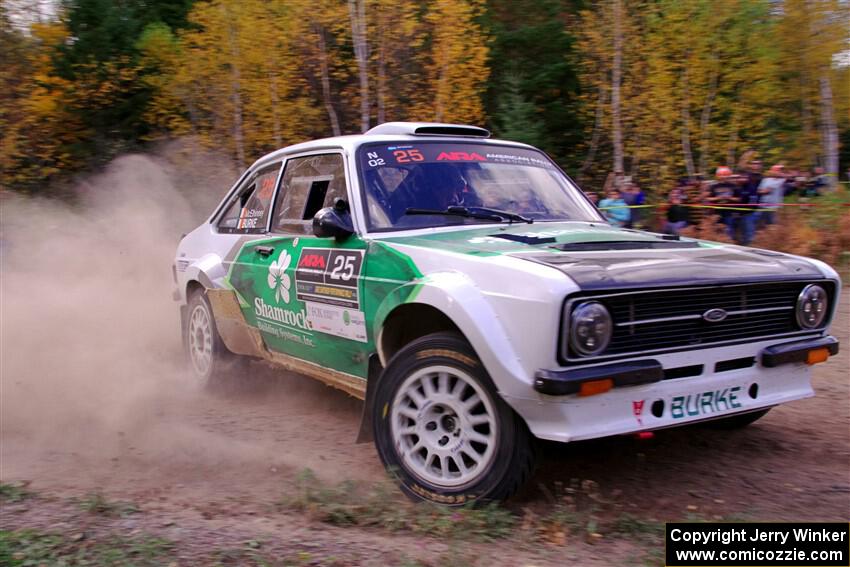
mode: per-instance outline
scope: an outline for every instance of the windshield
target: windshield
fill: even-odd
[[[358,151],[358,160],[363,182],[368,230],[391,230],[489,222],[511,221],[507,216],[455,214],[462,207],[468,210],[489,209],[517,214],[534,221],[584,220],[600,221],[599,214],[562,172],[542,153],[531,149],[475,143],[456,143],[422,142],[413,144],[387,143],[363,145]]]

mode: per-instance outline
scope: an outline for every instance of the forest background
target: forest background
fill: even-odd
[[[383,2],[375,0],[1,0],[0,19],[0,189],[45,193],[77,173],[95,170],[122,152],[144,151],[157,141],[178,138],[222,152],[238,170],[272,149],[318,137],[364,131],[386,120],[414,120],[471,123],[489,127],[497,136],[541,146],[588,190],[599,190],[608,174],[618,169],[637,180],[650,196],[663,194],[681,177],[710,176],[718,165],[734,165],[746,150],[755,150],[767,166],[778,161],[807,171],[819,165],[836,181],[850,165],[850,2],[843,0],[427,0],[420,2]]]

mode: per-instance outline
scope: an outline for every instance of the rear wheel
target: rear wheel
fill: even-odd
[[[241,361],[240,357],[228,351],[217,331],[212,310],[204,293],[196,290],[189,299],[188,314],[184,330],[187,355],[191,371],[205,387],[212,387],[217,385],[227,376],[232,374]]]
[[[498,395],[487,372],[467,342],[455,334],[439,333],[421,338],[406,346],[390,362],[376,390],[373,419],[376,445],[384,465],[395,474],[405,493],[414,498],[452,505],[460,505],[479,501],[502,500],[514,493],[530,476],[533,465],[532,439],[524,423]]]

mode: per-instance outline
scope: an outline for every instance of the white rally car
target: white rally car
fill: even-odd
[[[312,377],[366,400],[360,438],[374,438],[380,457],[408,495],[450,505],[505,498],[526,480],[533,466],[533,438],[563,442],[658,429],[705,420],[722,420],[726,426],[743,426],[761,417],[774,405],[812,396],[809,367],[838,352],[838,343],[827,331],[841,287],[837,273],[822,262],[780,253],[611,227],[569,178],[545,154],[527,145],[490,139],[487,130],[469,126],[422,123],[384,123],[363,135],[335,137],[291,146],[262,157],[243,174],[208,220],[180,241],[174,265],[185,343],[194,372],[205,381],[238,371],[238,363],[251,356]]]

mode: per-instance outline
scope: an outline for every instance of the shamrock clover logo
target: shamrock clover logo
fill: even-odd
[[[289,303],[290,297],[289,289],[291,284],[290,277],[286,272],[292,260],[292,256],[284,249],[279,256],[277,261],[273,261],[269,267],[268,282],[269,287],[275,290],[275,300],[279,303],[283,298],[283,302]]]

